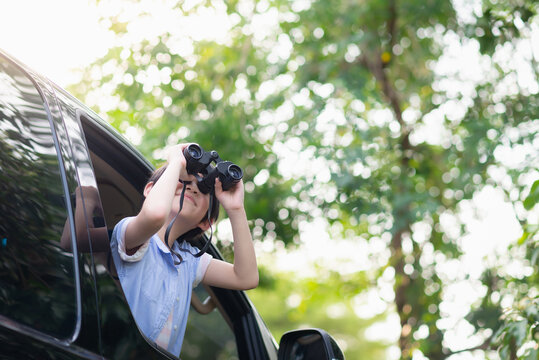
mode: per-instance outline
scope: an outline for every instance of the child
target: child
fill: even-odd
[[[200,283],[230,289],[245,290],[258,286],[258,272],[255,254],[244,208],[244,190],[242,180],[228,190],[223,192],[221,182],[216,178],[214,195],[199,192],[195,177],[187,173],[183,150],[190,144],[180,144],[171,148],[168,153],[167,164],[156,171],[144,189],[145,200],[138,215],[121,220],[114,228],[111,244],[113,258],[122,287],[134,317],[141,331],[151,340],[174,355],[179,356],[184,336],[190,304],[191,290]],[[199,257],[192,256],[200,251],[182,239],[207,230],[217,218],[219,201],[227,212],[233,230],[234,246],[234,264],[215,259],[206,253]],[[178,212],[181,194],[185,185],[183,206],[169,233],[167,245],[164,241],[167,227]],[[215,196],[218,201],[213,201],[213,209],[209,209],[210,196]]]

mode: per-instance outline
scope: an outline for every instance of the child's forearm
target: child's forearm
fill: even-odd
[[[157,221],[158,229],[161,227],[168,218],[170,212],[172,207],[172,202],[178,183],[180,171],[180,165],[179,161],[174,161],[169,164],[161,177],[153,186],[146,198],[143,205],[142,210],[147,218]]]
[[[125,243],[126,249],[132,249],[141,245],[161,228],[168,219],[172,207],[172,203],[178,182],[181,166],[180,161],[173,161],[168,164],[167,168],[159,179],[151,188],[147,194],[145,190],[146,197],[141,210],[134,220],[129,225],[126,230]]]
[[[258,285],[259,278],[255,252],[250,230],[244,208],[227,211],[231,224],[234,242],[234,272],[239,280],[240,280],[245,289],[253,288]]]

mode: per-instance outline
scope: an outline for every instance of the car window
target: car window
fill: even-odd
[[[183,360],[198,359],[238,359],[238,355],[235,336],[230,321],[224,317],[224,313],[218,303],[214,294],[210,294],[205,286],[200,285],[194,289],[192,297],[192,305],[190,309],[188,322],[181,354],[180,357]],[[196,306],[197,301],[204,305],[203,310]]]
[[[65,227],[70,227],[60,168],[52,133],[43,100],[31,81],[22,71],[4,58],[0,57],[0,258],[0,314],[58,338],[69,338],[73,335],[77,320],[77,308],[74,263],[73,254],[61,247],[60,242]]]
[[[96,289],[100,304],[99,311],[102,352],[105,358],[116,359],[158,359],[171,358],[156,350],[141,334],[130,312],[119,283],[117,274],[110,252],[109,237],[115,224],[123,217],[136,214],[137,206],[143,195],[121,174],[125,173],[122,168],[128,165],[133,166],[133,161],[124,157],[124,153],[117,148],[109,148],[115,145],[106,131],[97,131],[94,127],[96,120],[80,110],[80,106],[68,96],[56,93],[65,118],[76,116],[72,120],[80,123],[81,129],[76,129],[74,125],[68,131],[71,138],[83,135],[88,146],[89,154],[84,154],[81,158],[82,162],[90,161],[92,165],[90,170],[84,163],[80,171],[88,171],[86,183],[90,184],[89,177],[94,178],[99,190],[99,197],[104,209],[98,215],[100,224],[108,227],[108,234],[106,238],[106,246],[102,246],[102,239],[97,240],[92,233],[92,260],[96,268]],[[137,170],[133,172],[145,179],[144,171]],[[81,337],[87,336],[91,338],[92,332],[85,333],[83,327]],[[96,224],[95,218],[88,220],[90,229],[92,223]],[[99,152],[100,156],[96,155],[95,151]]]
[[[91,159],[103,205],[103,213],[110,233],[116,224],[125,217],[137,215],[143,200],[142,191],[152,169],[144,170],[135,166],[137,161],[125,151],[119,151],[114,139],[106,140],[107,135],[85,116],[81,116],[81,123],[91,155]],[[226,313],[215,299],[215,305],[200,312],[191,305],[180,358],[184,360],[195,359],[238,359],[238,352],[233,327],[230,321],[226,319]],[[107,320],[111,318],[111,314],[132,317],[126,312],[129,308],[125,299],[112,298],[112,287],[105,287],[104,277],[98,278],[98,288],[105,290],[99,295],[103,298],[109,296],[108,304],[114,300],[115,310],[103,315],[103,335],[105,347],[109,344],[113,345],[117,329],[109,334]],[[121,289],[110,252],[106,254],[94,254],[98,264],[105,264],[101,267],[107,270],[116,280],[115,290]],[[193,298],[198,299],[203,302],[210,297],[211,290],[201,285],[193,290]],[[128,326],[126,320],[122,320],[122,326]],[[120,331],[125,334],[128,330],[124,328]],[[132,324],[132,329],[136,329],[136,325]],[[147,338],[152,345],[157,345]],[[152,349],[156,354],[157,350]]]

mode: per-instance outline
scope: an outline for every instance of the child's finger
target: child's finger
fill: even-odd
[[[222,188],[222,184],[219,178],[216,178],[215,181],[215,189],[216,193],[221,193],[223,191]]]

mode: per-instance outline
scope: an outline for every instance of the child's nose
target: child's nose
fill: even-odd
[[[189,190],[196,194],[197,192],[198,194],[198,188],[196,184],[197,183],[192,183],[188,185],[187,186],[187,190]]]

